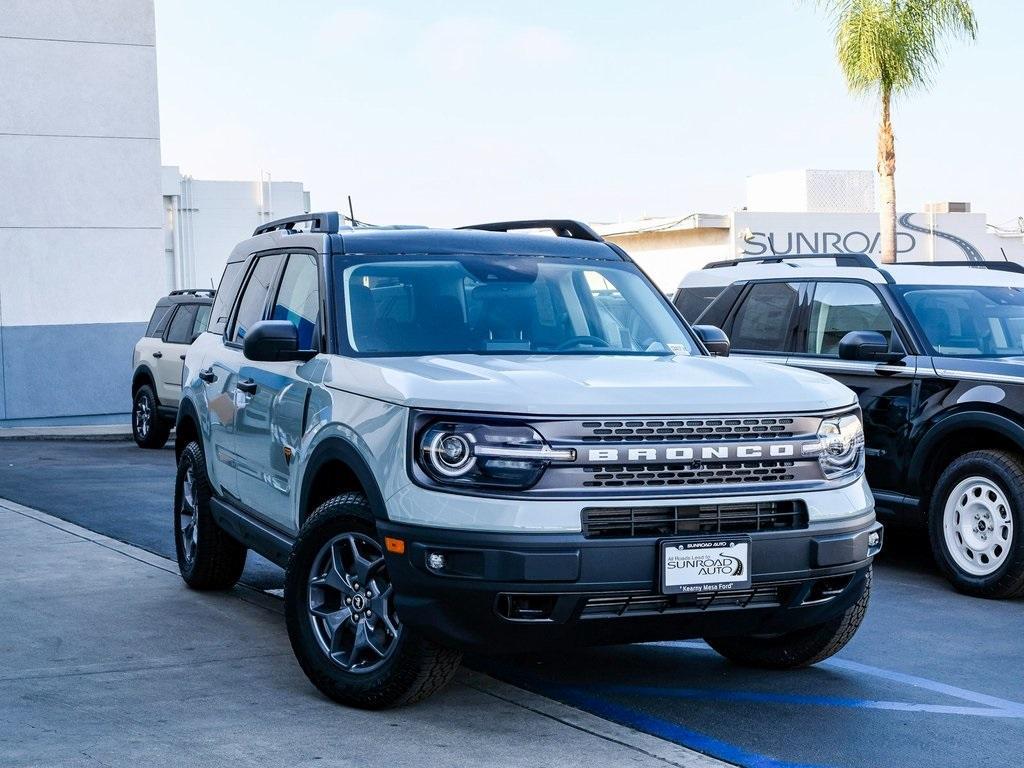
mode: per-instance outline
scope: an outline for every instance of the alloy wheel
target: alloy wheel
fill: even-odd
[[[144,439],[148,436],[150,430],[152,419],[152,409],[147,395],[143,394],[137,400],[135,410],[135,416],[136,430],[139,436]]]
[[[181,502],[178,512],[178,527],[182,545],[182,550],[187,563],[192,563],[195,557],[198,541],[198,499],[193,469],[190,465],[185,472],[182,485]]]
[[[997,484],[985,477],[971,476],[957,484],[947,498],[943,518],[943,532],[947,550],[956,566],[971,576],[987,576],[998,570],[1009,556],[1013,541],[1013,518],[1007,496]]]
[[[383,554],[378,544],[371,537],[357,533],[347,533],[336,536],[323,545],[313,561],[308,580],[308,605],[309,619],[321,650],[336,664],[347,672],[367,673],[377,669],[387,661],[394,651],[402,630],[394,610],[393,588],[386,572]]]

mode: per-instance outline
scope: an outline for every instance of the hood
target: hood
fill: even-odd
[[[855,404],[854,392],[834,380],[817,373],[754,361],[712,357],[639,357],[603,355],[542,356],[448,355],[438,356],[354,359],[332,356],[325,382],[336,388],[411,407],[495,413],[557,415],[616,415],[784,413],[825,410]]]

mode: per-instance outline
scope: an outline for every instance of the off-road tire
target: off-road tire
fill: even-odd
[[[333,498],[320,505],[303,525],[290,557],[286,575],[285,610],[287,628],[295,656],[307,677],[324,694],[340,704],[366,709],[383,709],[410,704],[422,700],[445,686],[455,674],[461,662],[461,653],[438,645],[418,635],[413,628],[403,625],[396,641],[397,645],[380,667],[367,672],[357,673],[343,669],[330,658],[317,642],[310,616],[309,599],[309,580],[315,559],[323,546],[334,537],[350,533],[361,534],[377,540],[373,516],[365,497],[358,493],[347,493]]]
[[[145,449],[161,449],[166,443],[172,426],[169,421],[160,416],[158,409],[158,399],[153,389],[149,384],[144,384],[134,393],[131,418],[133,438],[139,447]],[[148,408],[149,418],[146,426],[140,423],[139,410],[143,404]]]
[[[242,576],[247,556],[247,548],[223,531],[214,520],[210,508],[211,491],[207,475],[204,454],[198,441],[191,441],[182,451],[178,465],[175,483],[174,506],[174,537],[178,564],[181,577],[190,588],[197,590],[226,590],[232,588]],[[183,500],[183,485],[188,470],[192,471],[196,500],[195,523],[198,527],[194,555],[190,561],[186,556],[179,514]]]
[[[740,665],[765,669],[794,669],[814,665],[832,656],[844,647],[852,638],[862,622],[869,602],[872,576],[870,569],[866,574],[861,594],[855,603],[838,616],[826,622],[783,634],[768,636],[711,637],[704,639],[713,649],[726,658]]]
[[[939,568],[957,590],[968,595],[992,599],[1004,599],[1024,596],[1024,461],[1019,454],[998,450],[981,450],[967,453],[953,461],[941,474],[932,494],[929,505],[928,524],[929,535],[933,556]],[[1002,565],[991,574],[981,576],[969,574],[955,563],[945,538],[943,524],[946,502],[959,483],[969,477],[982,477],[996,484],[1009,503],[1009,512],[1013,520],[1012,539],[1008,546],[1009,551]]]

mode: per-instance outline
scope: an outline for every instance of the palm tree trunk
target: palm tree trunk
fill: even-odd
[[[878,137],[878,150],[877,169],[880,179],[880,227],[881,261],[885,264],[896,264],[896,210],[895,177],[895,151],[890,112],[891,102],[891,90],[884,88],[881,95],[881,120]]]

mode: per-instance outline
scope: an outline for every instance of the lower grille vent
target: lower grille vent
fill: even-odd
[[[652,537],[699,533],[752,533],[770,531],[805,529],[808,524],[806,505],[797,499],[784,501],[649,507],[587,508],[582,512],[582,529],[586,539]]]
[[[771,607],[781,605],[779,586],[770,584],[743,591],[727,591],[698,595],[644,595],[596,597],[588,599],[581,613],[581,619],[608,618],[626,616],[653,615],[700,612],[717,609],[730,609],[750,607]]]

